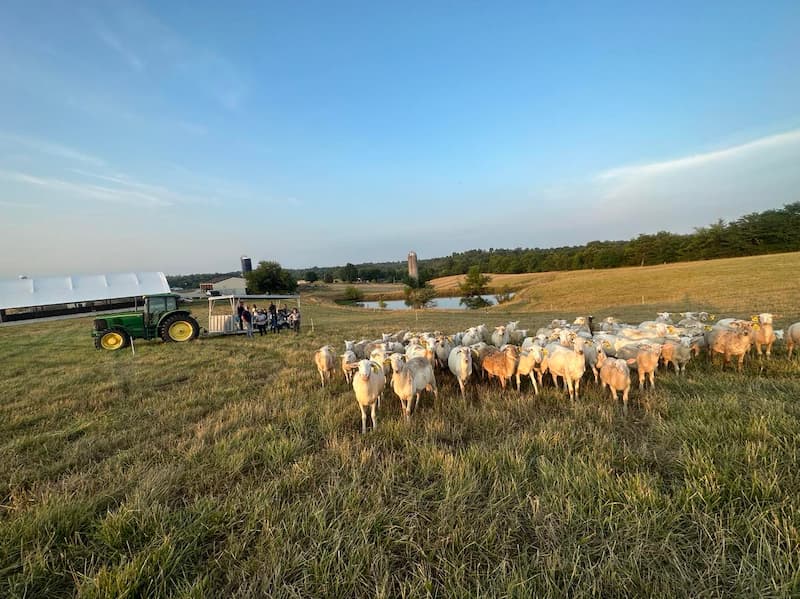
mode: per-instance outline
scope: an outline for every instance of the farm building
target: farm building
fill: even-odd
[[[226,277],[213,280],[207,283],[201,283],[200,290],[205,293],[213,291],[217,295],[233,295],[240,296],[246,294],[246,280],[242,277]]]
[[[135,306],[138,298],[144,295],[170,293],[170,287],[163,272],[130,272],[87,275],[41,277],[23,277],[0,280],[0,322],[5,322],[122,309]]]

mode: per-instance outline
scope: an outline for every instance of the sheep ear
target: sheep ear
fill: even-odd
[[[626,360],[626,362],[627,364],[632,365],[636,363],[636,359],[634,358],[630,358]]]

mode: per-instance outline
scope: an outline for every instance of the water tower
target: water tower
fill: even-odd
[[[248,273],[252,271],[252,263],[250,258],[246,256],[241,256],[241,268],[242,276],[244,276]]]
[[[410,278],[417,280],[419,279],[418,273],[417,256],[415,252],[411,251],[408,255],[408,274]]]

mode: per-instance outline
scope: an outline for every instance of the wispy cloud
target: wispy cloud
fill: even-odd
[[[120,39],[103,24],[99,21],[95,26],[95,32],[98,38],[102,41],[109,47],[118,53],[133,70],[140,72],[145,69],[145,63],[138,55],[123,44]]]
[[[64,145],[26,136],[0,132],[0,143],[4,142],[13,146],[23,146],[36,152],[66,159],[70,161],[83,163],[95,166],[104,166],[106,162],[102,159],[97,157]]]
[[[670,160],[615,168],[603,172],[598,175],[598,179],[616,179],[657,175],[670,172],[704,166],[730,159],[737,158],[747,154],[792,144],[800,142],[800,129],[798,129],[757,139],[741,144],[722,149],[704,153],[696,154]]]
[[[103,13],[85,11],[84,15],[98,38],[122,57],[131,68],[138,71],[172,70],[176,81],[184,77],[184,83],[196,88],[229,111],[240,110],[247,95],[248,87],[239,69],[211,48],[190,43],[187,39],[161,21],[144,7],[132,2],[107,4]],[[191,133],[198,133],[196,128]]]
[[[88,199],[105,202],[136,205],[169,206],[173,203],[162,195],[147,192],[142,190],[117,188],[71,181],[52,177],[44,177],[18,171],[0,171],[0,177],[9,181],[37,187],[57,192],[72,199]]]

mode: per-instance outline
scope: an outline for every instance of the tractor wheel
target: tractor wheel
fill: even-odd
[[[124,329],[117,328],[104,331],[101,335],[95,338],[95,345],[97,349],[103,349],[111,351],[115,351],[127,347],[130,343],[130,338],[127,332]]]
[[[165,319],[161,326],[160,333],[161,338],[167,342],[186,342],[195,339],[199,334],[199,326],[196,320],[192,316],[176,314]]]

